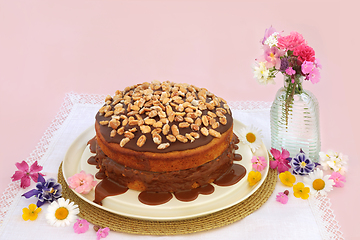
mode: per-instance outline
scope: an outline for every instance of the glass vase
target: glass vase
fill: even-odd
[[[295,157],[301,148],[311,160],[318,162],[321,145],[320,139],[319,118],[319,108],[317,99],[311,92],[303,89],[302,86],[303,77],[294,80],[286,77],[284,79],[284,87],[280,88],[277,93],[270,110],[271,140],[271,147],[280,150],[280,152],[282,147],[290,152],[290,157]]]

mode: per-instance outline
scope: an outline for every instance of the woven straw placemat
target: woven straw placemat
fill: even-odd
[[[252,195],[243,201],[231,207],[214,213],[199,217],[185,220],[167,221],[155,221],[143,220],[121,216],[95,207],[78,197],[67,185],[62,173],[62,165],[61,163],[58,173],[58,181],[62,186],[62,196],[66,199],[73,201],[79,206],[80,210],[78,216],[97,226],[104,227],[109,227],[111,230],[120,232],[147,235],[178,235],[199,232],[216,228],[231,224],[244,218],[262,206],[268,199],[272,193],[274,191],[277,179],[277,171],[270,168],[267,176],[261,187]]]

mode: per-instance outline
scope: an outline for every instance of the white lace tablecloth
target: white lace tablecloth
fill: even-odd
[[[340,227],[330,206],[330,201],[327,197],[305,200],[299,199],[289,195],[289,202],[284,205],[275,200],[276,193],[286,190],[285,186],[278,182],[274,192],[262,207],[242,220],[227,226],[203,232],[184,235],[158,237],[154,236],[134,235],[115,232],[111,232],[105,239],[152,239],[156,238],[167,239],[205,239],[209,240],[216,239],[295,239],[344,239],[341,232]],[[99,95],[87,95],[70,93],[65,96],[64,102],[59,112],[35,149],[26,160],[29,165],[36,161],[44,167],[42,172],[49,177],[56,177],[59,166],[67,150],[77,136],[94,123],[94,117],[99,108],[103,103],[105,96]],[[55,240],[60,239],[96,239],[96,234],[92,227],[84,234],[76,234],[71,226],[60,228],[51,226],[46,222],[45,215],[47,204],[43,205],[37,221],[23,221],[22,216],[22,209],[32,203],[36,203],[35,199],[26,199],[20,195],[34,188],[35,183],[25,190],[20,188],[19,182],[12,182],[9,178],[9,185],[0,199],[0,239],[51,239]],[[246,125],[252,125],[262,130],[266,147],[270,150],[270,129],[269,120],[270,102],[230,102],[234,117]]]

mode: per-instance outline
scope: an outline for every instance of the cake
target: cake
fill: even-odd
[[[183,83],[151,81],[125,88],[123,91],[116,91],[114,96],[108,95],[105,99],[105,104],[101,107],[96,115],[95,127],[96,135],[93,141],[92,151],[96,153],[94,161],[102,178],[107,178],[125,187],[139,191],[164,192],[177,192],[197,188],[213,182],[231,168],[234,158],[237,138],[233,132],[233,119],[230,109],[225,100],[212,94],[206,89]]]

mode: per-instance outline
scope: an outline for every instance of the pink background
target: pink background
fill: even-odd
[[[332,191],[329,195],[335,213],[346,239],[360,239],[355,219],[360,213],[358,204],[360,200],[358,172],[360,168],[357,151],[359,144],[357,137],[360,133],[358,118],[359,105],[357,98],[360,89],[358,69],[359,41],[358,25],[360,21],[356,1],[344,0],[340,6],[334,1],[223,1],[80,1],[0,0],[0,142],[0,194],[6,188],[16,168],[14,164],[27,158],[34,149],[60,108],[66,93],[114,94],[115,90],[141,82],[154,80],[184,82],[204,87],[229,101],[272,101],[276,92],[282,85],[282,79],[278,78],[275,85],[261,86],[253,79],[252,68],[255,58],[262,53],[259,41],[263,36],[264,30],[271,25],[288,33],[294,30],[300,32],[314,49],[323,66],[321,82],[317,84],[305,83],[304,87],[316,94],[320,105],[320,115],[322,150],[334,149],[350,156],[346,187]]]

